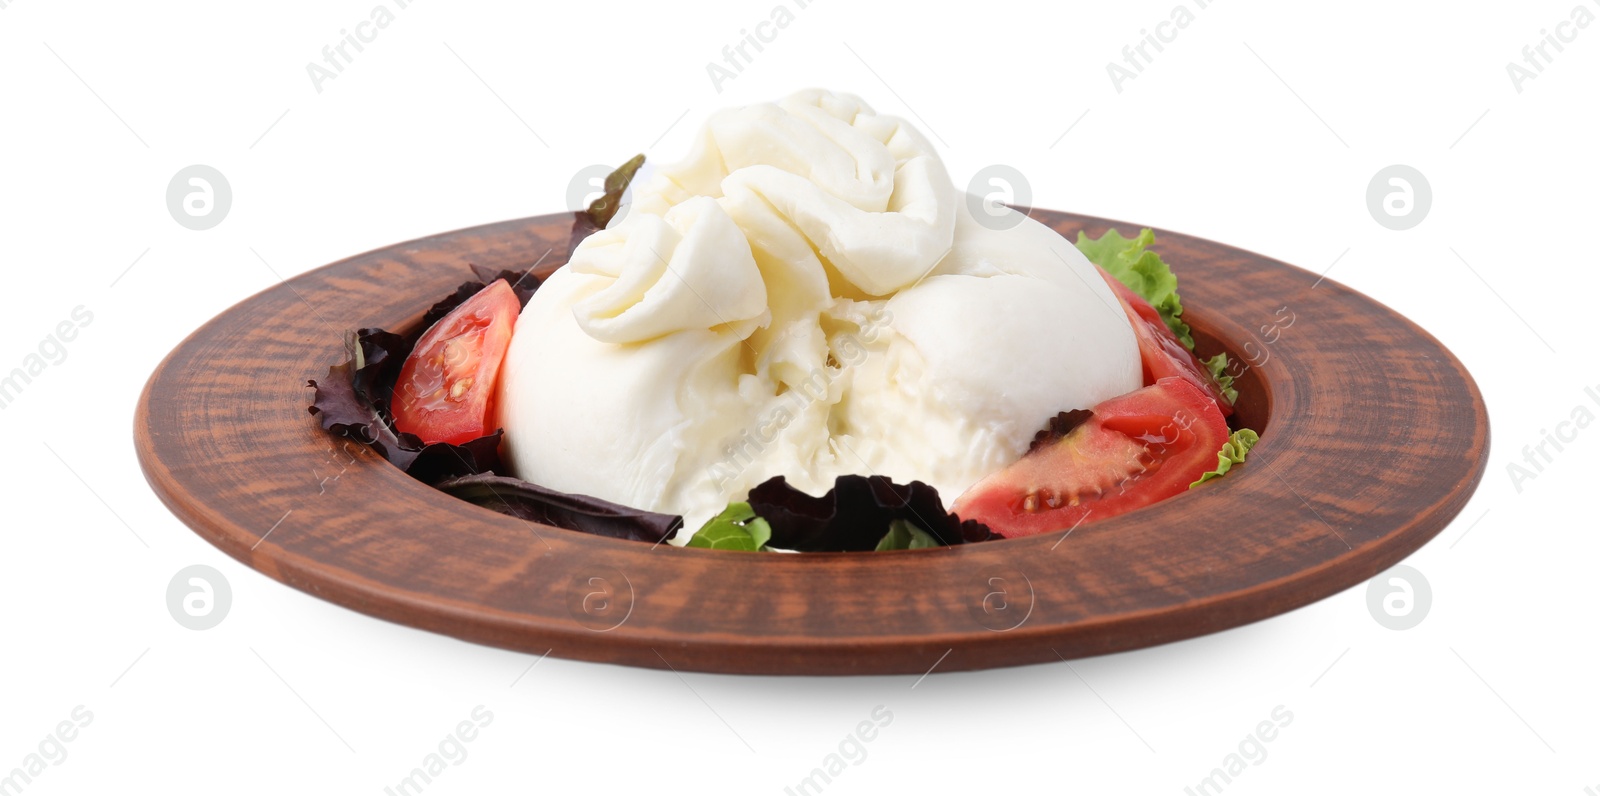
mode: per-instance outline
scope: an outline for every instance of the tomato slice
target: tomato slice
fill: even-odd
[[[503,279],[490,284],[435,323],[421,337],[400,371],[392,405],[396,429],[418,436],[425,443],[440,442],[462,444],[494,432],[496,425],[494,399],[498,375],[512,336],[515,321],[520,311],[520,302],[510,285]]]
[[[1018,537],[1069,529],[1090,518],[1103,520],[1182,493],[1204,473],[1216,467],[1217,454],[1229,437],[1228,427],[1214,400],[1187,378],[1165,377],[1148,386],[1094,406],[1091,417],[1057,441],[1034,450],[1014,464],[985,478],[958,498],[951,510],[963,520],[978,520],[1003,537]]]
[[[1184,378],[1211,395],[1222,415],[1226,417],[1233,415],[1233,408],[1207,367],[1179,341],[1152,305],[1117,279],[1097,266],[1102,277],[1116,293],[1132,325],[1138,340],[1144,375],[1144,384],[1150,385],[1163,378],[1174,376]]]

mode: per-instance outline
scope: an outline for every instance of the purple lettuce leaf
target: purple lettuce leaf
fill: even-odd
[[[944,546],[1001,538],[977,521],[963,521],[946,510],[935,488],[918,480],[902,486],[882,476],[839,475],[832,490],[818,498],[791,487],[782,476],[772,478],[749,491],[748,504],[773,528],[769,547],[806,552],[874,551],[895,520],[904,520],[925,531]]]
[[[1093,412],[1084,408],[1059,413],[1048,421],[1046,427],[1037,433],[1030,444],[1028,453],[1033,453],[1041,448],[1046,447],[1062,439],[1078,427],[1093,417]]]
[[[504,470],[498,453],[501,431],[458,445],[446,443],[425,444],[415,435],[396,431],[388,407],[388,395],[393,383],[393,374],[385,377],[387,370],[397,372],[405,357],[387,345],[401,338],[381,330],[363,329],[356,335],[362,356],[330,367],[327,379],[307,382],[315,391],[313,403],[308,409],[324,430],[367,445],[397,467],[426,483],[469,474]]]
[[[641,510],[587,496],[560,492],[514,478],[485,474],[477,474],[439,481],[434,487],[455,497],[495,511],[532,522],[593,534],[656,544],[674,537],[683,524],[682,517]]]

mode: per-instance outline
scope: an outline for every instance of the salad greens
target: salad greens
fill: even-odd
[[[515,478],[486,472],[443,480],[434,484],[436,488],[459,499],[524,520],[592,534],[655,544],[673,538],[682,526],[682,517],[642,510],[583,495],[564,493]]]
[[[873,551],[916,549],[982,541],[997,537],[982,523],[961,520],[946,511],[936,489],[919,481],[903,486],[880,476],[845,475],[836,479],[834,488],[822,497],[814,497],[791,487],[781,475],[751,489],[749,502],[734,502],[692,536],[685,546],[713,549],[751,551],[779,549],[802,552]]]
[[[875,551],[921,549],[940,546],[940,542],[930,534],[906,520],[896,520],[891,522],[889,530],[879,542]]]
[[[1216,469],[1206,472],[1196,481],[1191,484],[1190,489],[1212,479],[1223,477],[1235,465],[1244,462],[1247,454],[1259,440],[1258,433],[1249,429],[1241,429],[1234,432],[1218,453],[1218,465]]]
[[[950,514],[935,488],[918,480],[902,486],[883,476],[842,475],[836,478],[832,489],[818,498],[793,487],[781,476],[774,477],[751,489],[748,498],[750,508],[771,526],[770,548],[807,552],[869,551],[878,549],[896,521],[911,523],[936,545],[951,545],[978,542],[998,538],[986,525]]]
[[[1233,377],[1228,371],[1230,362],[1225,351],[1205,360],[1200,361],[1204,364],[1230,404],[1237,402],[1238,392],[1233,386]]]
[[[645,161],[645,157],[642,153],[635,156],[613,171],[604,180],[604,193],[592,201],[585,210],[575,213],[568,244],[568,256],[588,236],[606,227],[621,208],[621,201],[628,187]]]
[[[604,228],[620,208],[622,196],[645,161],[645,154],[639,153],[606,176],[604,180],[604,193],[591,202],[585,212],[597,227]]]
[[[731,503],[723,512],[706,523],[685,546],[713,549],[753,551],[762,550],[773,534],[770,525],[756,514],[748,502]]]

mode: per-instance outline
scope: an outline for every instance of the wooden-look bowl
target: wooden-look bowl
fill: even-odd
[[[1285,612],[1358,584],[1399,561],[1438,533],[1469,499],[1486,465],[1490,433],[1483,399],[1467,370],[1443,345],[1407,319],[1347,287],[1266,257],[1185,235],[1158,230],[1157,248],[1176,271],[1200,353],[1224,350],[1251,367],[1239,379],[1238,421],[1262,433],[1247,463],[1225,478],[1148,508],[1059,534],[919,551],[781,555],[651,546],[530,524],[453,499],[410,478],[365,448],[327,436],[308,413],[307,378],[320,378],[344,355],[340,336],[348,326],[403,328],[469,276],[467,262],[498,269],[565,263],[571,215],[557,214],[483,226],[391,246],[300,275],[237,304],[193,333],[153,372],[134,418],[138,456],[150,485],[172,511],[212,545],[274,579],[372,616],[503,648],[594,661],[717,672],[781,674],[919,673],[1022,664],[1114,652],[1206,634]],[[1036,209],[1031,214],[1065,235],[1097,234],[1114,222]]]

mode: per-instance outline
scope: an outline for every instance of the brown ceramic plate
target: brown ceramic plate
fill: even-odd
[[[306,383],[342,357],[341,332],[359,324],[403,329],[470,275],[466,265],[551,270],[565,260],[571,215],[560,214],[489,225],[399,244],[308,272],[246,300],[204,325],[173,351],[150,378],[135,415],[136,446],[147,480],[171,511],[210,543],[275,580],[369,615],[467,640],[537,654],[680,670],[780,674],[911,673],[1014,665],[1113,652],[1197,636],[1276,615],[1356,585],[1399,561],[1441,531],[1469,499],[1486,465],[1490,436],[1484,403],[1468,371],[1440,342],[1394,311],[1333,281],[1256,254],[1180,234],[1158,231],[1158,250],[1175,268],[1200,353],[1226,352],[1252,366],[1239,380],[1238,422],[1262,432],[1247,464],[1220,481],[1142,510],[1059,534],[930,550],[879,553],[782,555],[658,547],[525,523],[448,497],[410,478],[378,456],[325,435],[309,415]],[[1114,225],[1105,220],[1035,209],[1032,215],[1070,237]]]

